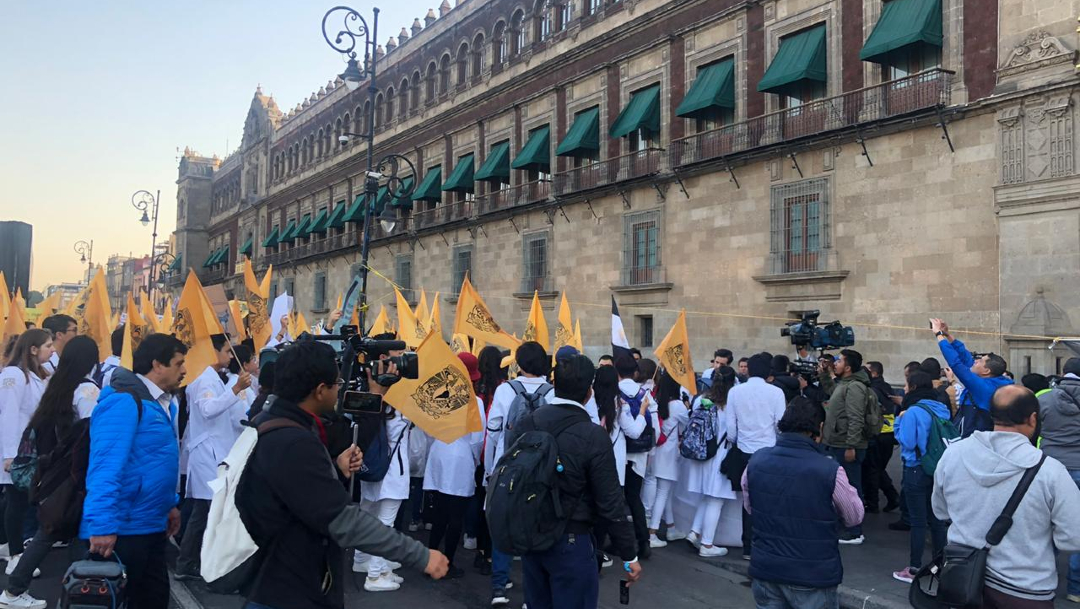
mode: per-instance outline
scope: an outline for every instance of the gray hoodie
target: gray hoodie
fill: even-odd
[[[1042,450],[1048,455],[1058,460],[1069,470],[1080,470],[1080,378],[1070,374],[1060,380],[1056,388],[1039,396],[1041,422]]]
[[[1058,582],[1054,551],[1080,552],[1080,491],[1064,466],[1053,458],[1047,458],[1015,513],[1013,526],[999,545],[992,548],[988,556],[987,585],[1008,595],[1035,600],[1053,599]],[[979,432],[950,446],[938,464],[934,479],[933,510],[939,519],[952,521],[948,534],[949,543],[977,547],[985,546],[985,536],[1019,482],[1024,470],[1037,464],[1042,454],[1026,437],[1017,432]]]

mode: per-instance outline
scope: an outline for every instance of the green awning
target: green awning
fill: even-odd
[[[182,254],[177,254],[172,262],[169,266],[167,270],[170,273],[174,272],[180,269],[182,262]]]
[[[311,232],[312,224],[311,220],[312,220],[311,214],[305,214],[298,226],[295,233],[295,238],[305,238],[309,236]]]
[[[218,250],[214,250],[209,254],[207,259],[203,262],[203,268],[207,268],[212,267],[214,259],[218,256]]]
[[[911,46],[925,44],[941,48],[943,41],[941,0],[889,0],[884,6],[880,17],[859,54],[860,60],[877,63],[888,63],[890,56],[895,52]]]
[[[474,155],[470,153],[459,158],[453,170],[441,188],[442,191],[459,192],[465,192],[470,193],[474,191]]]
[[[343,222],[351,222],[359,224],[363,224],[365,216],[363,204],[364,204],[365,194],[361,192],[354,200],[354,201],[348,209],[343,218]]]
[[[286,228],[282,232],[279,238],[279,243],[291,243],[295,239],[297,226],[295,218],[294,220],[290,220]]]
[[[420,185],[410,198],[414,201],[424,200],[433,201],[441,201],[441,166],[436,166],[428,170],[428,171]]]
[[[762,92],[782,94],[794,85],[806,80],[821,82],[827,82],[826,26],[822,24],[780,39],[780,47],[756,89]]]
[[[224,246],[219,250],[215,259],[213,263],[215,265],[222,264],[227,262],[229,258],[229,246]]]
[[[262,245],[264,247],[272,247],[278,244],[279,236],[279,230],[278,226],[274,226],[270,234],[263,240]]]
[[[609,130],[609,135],[614,138],[627,136],[639,129],[645,129],[652,133],[660,133],[660,86],[658,84],[633,93],[629,102],[616,119]]]
[[[706,117],[721,109],[735,109],[734,92],[734,60],[730,58],[703,67],[699,69],[693,84],[676,111],[676,115],[685,118],[693,118]]]
[[[528,140],[510,166],[514,169],[533,170],[541,171],[546,173],[550,172],[550,127],[546,125],[530,132]]]
[[[599,136],[599,107],[594,107],[587,110],[577,113],[574,121],[567,133],[556,149],[556,155],[574,157],[589,156],[589,153],[600,151]]]
[[[328,227],[329,212],[325,209],[320,210],[313,221],[309,232],[312,233],[324,234]]]
[[[329,216],[327,223],[327,228],[342,228],[345,224],[345,216],[348,209],[348,206],[344,200],[338,202]]]
[[[252,253],[253,241],[253,237],[249,236],[248,238],[241,247],[238,251],[238,255],[246,255],[250,257]]]
[[[491,148],[484,162],[477,171],[474,177],[475,181],[484,181],[500,183],[510,183],[510,176],[509,141],[505,141],[497,144]]]
[[[413,176],[408,176],[401,181],[401,185],[394,195],[394,197],[391,202],[391,206],[407,209],[412,209],[413,205],[410,196],[404,196],[403,193],[409,193],[413,186],[415,180]]]

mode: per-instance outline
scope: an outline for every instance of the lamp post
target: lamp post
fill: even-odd
[[[368,268],[371,236],[371,226],[380,180],[387,178],[387,190],[406,197],[411,194],[411,188],[406,192],[401,191],[403,184],[398,175],[398,169],[403,163],[415,171],[411,162],[403,156],[391,154],[381,160],[376,168],[374,160],[374,133],[376,82],[376,45],[379,8],[373,8],[372,29],[356,10],[345,6],[336,6],[325,14],[322,21],[323,35],[329,46],[348,58],[346,68],[340,76],[350,91],[358,91],[365,76],[368,80],[369,109],[365,134],[344,133],[340,137],[347,142],[348,137],[359,137],[367,140],[367,169],[364,180],[364,219],[361,246],[361,282],[359,298],[358,331],[364,334],[366,317]],[[392,232],[396,218],[389,211],[389,205],[382,210],[379,220],[386,232]],[[358,45],[364,51],[364,67],[361,68],[356,58]],[[337,27],[329,24],[341,17],[341,29],[332,34]]]
[[[80,261],[88,264],[87,277],[87,282],[89,285],[90,279],[90,272],[93,267],[92,257],[93,247],[93,240],[88,241],[80,240],[74,244],[74,251],[82,256]]]
[[[132,205],[138,210],[142,211],[142,215],[139,221],[144,226],[150,225],[151,218],[148,214],[148,210],[152,210],[152,220],[153,224],[152,235],[152,244],[150,252],[150,270],[147,282],[147,293],[151,296],[154,283],[154,272],[153,259],[155,254],[157,231],[158,216],[160,197],[160,190],[158,190],[156,196],[146,190],[138,190],[132,196]]]
[[[177,258],[172,254],[167,252],[162,252],[159,256],[159,261],[155,263],[152,258],[151,262],[152,269],[156,266],[158,280],[155,285],[158,289],[159,295],[159,299],[164,292],[166,276],[170,274],[171,267]],[[154,302],[153,298],[151,296],[151,302]]]

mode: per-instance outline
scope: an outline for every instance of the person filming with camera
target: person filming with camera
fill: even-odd
[[[344,607],[343,548],[353,548],[385,557],[438,579],[447,574],[448,562],[444,555],[396,531],[350,502],[350,495],[337,473],[349,478],[361,468],[362,456],[354,445],[337,457],[336,469],[328,449],[322,417],[336,409],[341,380],[333,348],[321,342],[300,342],[285,349],[277,360],[275,370],[275,402],[259,419],[260,428],[273,423],[277,429],[264,431],[250,459],[236,499],[242,521],[257,544],[267,552],[248,596],[247,609],[308,609],[312,607],[340,609]],[[368,383],[372,392],[381,395],[388,389],[375,381],[382,375],[397,372],[394,363],[379,363]]]

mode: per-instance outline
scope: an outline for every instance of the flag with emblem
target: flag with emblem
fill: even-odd
[[[272,271],[272,264],[260,283],[256,278],[250,260],[245,260],[244,267],[244,281],[247,292],[248,314],[247,320],[249,334],[253,341],[256,350],[260,350],[267,345],[270,340],[272,333],[268,307],[270,282]]]
[[[131,371],[133,362],[133,354],[145,336],[150,333],[150,328],[148,323],[144,318],[135,303],[133,296],[129,293],[127,297],[126,314],[126,320],[124,325],[123,342],[121,357],[121,367]]]
[[[440,300],[440,294],[437,291],[432,303],[431,313],[427,325],[429,333],[437,334],[441,339],[442,335]]]
[[[194,272],[190,270],[178,303],[172,332],[188,349],[185,361],[186,374],[184,384],[199,377],[206,368],[217,362],[217,354],[213,347],[211,337],[213,333],[204,313],[202,287]]]
[[[112,314],[104,271],[99,267],[88,288],[88,293],[82,317],[79,323],[78,332],[91,337],[97,343],[99,350],[99,361],[103,361],[112,354],[111,343],[111,333],[114,327]]]
[[[370,329],[369,334],[371,337],[381,334],[395,333],[387,313],[385,305],[382,305]],[[353,325],[358,324],[358,314],[354,311],[355,320]]]
[[[47,317],[54,315],[57,311],[61,302],[62,292],[58,290],[55,291],[42,301],[37,307],[41,312],[39,319],[43,320]]]
[[[692,395],[696,394],[697,386],[695,374],[691,358],[687,328],[685,310],[682,310],[674,325],[667,335],[654,352],[660,364],[664,367],[668,374]]]
[[[441,337],[431,332],[416,350],[419,363],[419,374],[416,380],[403,378],[393,385],[384,397],[385,401],[395,408],[429,435],[445,443],[450,443],[469,433],[482,431],[482,424],[479,410],[471,380],[465,366]]]
[[[74,298],[71,299],[64,308],[62,312],[64,314],[73,317],[78,322],[81,317],[81,312],[80,307],[84,307],[89,291],[89,287],[88,286],[81,289]]]
[[[399,290],[395,286],[395,292],[398,320],[398,327],[399,339],[403,341],[411,348],[415,348],[422,343],[427,334],[426,328],[420,322],[413,310]]]
[[[516,349],[521,341],[507,333],[502,328],[494,319],[484,301],[466,276],[461,289],[457,304],[453,333],[466,335],[474,339],[509,349]]]
[[[555,341],[552,349],[555,353],[563,346],[574,344],[574,331],[571,310],[564,291],[563,291],[561,299],[558,316],[558,323],[556,329]]]
[[[415,317],[419,326],[423,328],[423,333],[420,337],[420,341],[427,336],[427,334],[430,330],[430,326],[429,324],[431,315],[429,310],[425,291],[422,288],[420,298],[414,313]]]
[[[147,327],[147,332],[153,332],[158,333],[162,332],[162,327],[148,295],[145,291],[142,291],[140,299],[140,314]]]
[[[454,334],[449,346],[455,354],[463,352],[470,352],[470,346],[469,337],[463,334]]]
[[[174,321],[173,305],[167,300],[164,305],[161,322],[161,326],[164,332],[173,332]]]
[[[523,341],[534,341],[539,343],[546,350],[550,349],[549,334],[548,329],[538,294],[535,290],[529,315],[523,335]]]
[[[245,326],[245,321],[246,317],[249,313],[249,307],[241,301],[234,299],[229,301],[229,311],[230,319],[235,330],[235,339],[237,342],[245,340],[249,337]]]

